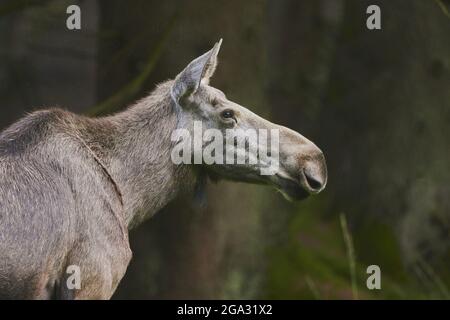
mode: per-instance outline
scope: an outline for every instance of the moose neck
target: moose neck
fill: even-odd
[[[178,122],[178,114],[169,93],[170,87],[170,82],[161,85],[149,96],[123,112],[109,118],[116,128],[115,133],[116,138],[110,156],[107,160],[111,176],[115,181],[122,194],[126,221],[129,229],[136,226],[165,206],[170,201],[181,191],[192,189],[197,179],[196,175],[190,166],[173,164],[170,156],[173,144],[171,137],[173,130],[177,128]]]

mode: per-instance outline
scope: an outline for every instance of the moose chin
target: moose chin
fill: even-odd
[[[13,124],[0,134],[0,299],[110,299],[124,275],[132,255],[128,238],[128,232],[161,209],[183,190],[193,189],[207,176],[273,186],[290,199],[300,199],[323,190],[327,181],[327,170],[323,153],[315,144],[297,132],[263,119],[246,108],[227,99],[223,92],[209,85],[209,81],[215,71],[221,40],[212,49],[194,60],[172,80],[162,83],[149,95],[120,113],[104,117],[94,118],[78,115],[59,109],[49,109],[32,113]],[[267,137],[269,145],[276,146],[276,164],[268,174],[261,174],[268,165],[268,161],[210,161],[198,163],[186,161],[178,163],[171,156],[178,143],[172,139],[174,131],[182,129],[193,135],[195,123],[200,121],[205,130],[214,130],[219,145],[224,144],[227,130],[234,130],[238,141],[242,132],[265,130],[278,133]],[[232,150],[238,154],[245,151],[247,159],[257,159],[261,154],[261,145],[258,141],[253,149],[246,143],[232,144]],[[81,275],[81,285],[74,285],[69,269]],[[210,146],[205,141],[196,149],[203,153]],[[194,151],[185,159],[198,156]]]

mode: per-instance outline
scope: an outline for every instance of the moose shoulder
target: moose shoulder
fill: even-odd
[[[288,198],[297,199],[320,192],[325,186],[327,178],[325,161],[322,153],[313,143],[294,131],[272,123],[231,101],[219,90],[209,86],[209,81],[215,70],[221,41],[208,52],[191,62],[175,79],[161,84],[148,96],[121,113],[101,118],[90,118],[57,109],[34,112],[3,131],[0,137],[0,298],[17,299],[107,299],[111,297],[125,272],[131,257],[127,232],[162,208],[182,190],[191,190],[208,176],[274,186]],[[276,130],[278,134],[277,144],[278,160],[276,168],[271,174],[260,174],[267,161],[219,162],[199,163],[189,161],[176,163],[171,156],[178,142],[172,138],[176,129],[193,134],[198,121],[206,129],[224,133],[228,130],[243,132],[250,130]],[[236,154],[247,153],[247,159],[259,159],[260,138],[253,149],[246,144],[232,144],[231,148]],[[78,289],[68,286],[68,269],[71,265],[80,269],[81,285]],[[195,157],[199,148],[201,153],[209,144],[201,139],[200,147],[187,157]],[[220,144],[228,144],[225,138]]]

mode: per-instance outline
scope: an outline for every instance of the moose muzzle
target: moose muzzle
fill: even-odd
[[[284,195],[291,199],[295,200],[304,198],[311,194],[316,194],[320,192],[325,188],[327,181],[327,168],[325,158],[321,150],[312,142],[303,136],[296,132],[287,128],[283,127],[280,131],[280,168],[275,177],[276,185]]]

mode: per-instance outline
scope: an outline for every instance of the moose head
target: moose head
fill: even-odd
[[[172,158],[175,162],[202,165],[211,176],[239,181],[272,185],[289,199],[301,199],[311,194],[316,194],[323,190],[327,181],[327,169],[323,153],[315,144],[297,132],[264,119],[242,106],[227,99],[223,92],[209,85],[209,81],[215,72],[222,39],[212,49],[194,60],[176,77],[171,89],[171,95],[179,113],[179,129],[172,137],[177,143],[172,153]]]

